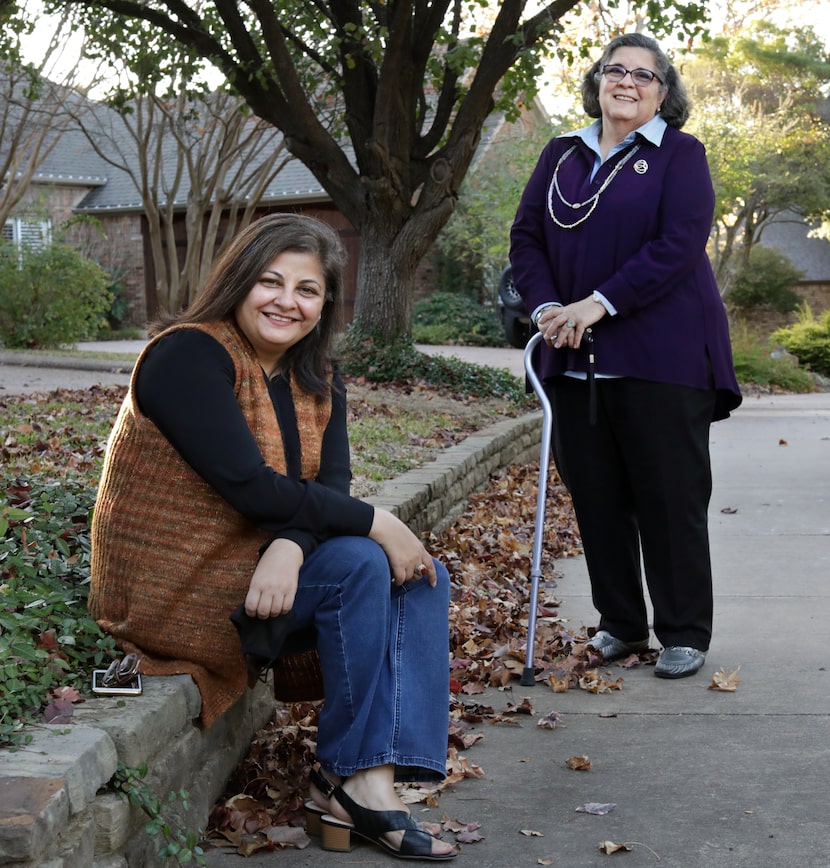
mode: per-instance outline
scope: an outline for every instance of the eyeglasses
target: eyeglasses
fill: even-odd
[[[655,79],[662,85],[661,79],[653,71],[643,68],[638,68],[630,70],[621,65],[615,64],[610,64],[602,67],[601,73],[610,81],[617,83],[622,81],[628,73],[631,75],[632,82],[639,87],[646,87]]]

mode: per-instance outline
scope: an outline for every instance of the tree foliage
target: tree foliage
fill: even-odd
[[[217,0],[201,3],[172,0],[51,0],[51,8],[72,9],[87,33],[94,34],[101,55],[124,52],[140,83],[142,70],[165,71],[172,43],[219,68],[229,85],[259,117],[283,131],[288,149],[310,169],[360,235],[361,248],[355,318],[360,328],[389,342],[410,336],[414,270],[454,210],[461,184],[476,152],[483,123],[495,109],[515,118],[521,96],[534,91],[543,53],[556,43],[561,18],[581,0],[553,0],[525,17],[526,0],[506,0],[495,7],[484,0],[393,0],[387,3],[288,0],[284,2]],[[700,4],[679,2],[664,7],[650,0],[642,5],[653,29],[695,30],[704,10]]]
[[[765,227],[786,216],[820,221],[830,209],[830,126],[822,114],[824,93],[830,80],[830,56],[811,28],[784,31],[764,21],[738,34],[716,38],[689,57],[683,68],[684,77],[698,107],[687,127],[705,142],[717,196],[712,256],[721,291],[726,294],[736,275],[749,265],[752,248],[761,240]]]
[[[555,132],[553,125],[547,124],[535,130],[525,130],[524,125],[516,124],[506,136],[493,142],[485,162],[468,175],[461,187],[458,206],[436,240],[444,261],[453,264],[457,285],[446,289],[462,290],[480,302],[496,303],[499,276],[509,259],[509,228],[514,218],[521,194],[544,145]]]

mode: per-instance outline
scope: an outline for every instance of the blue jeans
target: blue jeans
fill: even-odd
[[[380,545],[364,537],[336,537],[321,544],[307,559],[300,571],[298,589],[293,609],[297,628],[315,627],[326,698],[320,714],[317,751],[323,769],[347,777],[356,771],[393,763],[398,781],[437,781],[446,775],[449,710],[448,620],[449,606],[449,578],[446,568],[436,560],[438,583],[433,589],[424,578],[398,587],[392,584],[388,560]]]

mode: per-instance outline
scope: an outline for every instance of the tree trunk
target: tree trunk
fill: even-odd
[[[418,267],[454,208],[455,197],[450,195],[431,207],[422,199],[404,220],[399,209],[388,208],[385,213],[371,212],[365,216],[364,222],[357,227],[361,240],[353,324],[358,330],[389,344],[411,341],[411,332],[414,297]]]
[[[377,337],[384,343],[406,342],[411,339],[412,294],[414,285],[415,268],[401,268],[401,263],[395,262],[390,254],[391,244],[377,232],[361,232],[361,250],[357,276],[357,283],[353,325],[365,334]]]

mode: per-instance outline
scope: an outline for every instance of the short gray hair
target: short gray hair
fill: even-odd
[[[609,61],[615,51],[622,47],[631,47],[647,49],[654,55],[662,96],[660,114],[668,125],[681,129],[689,117],[691,104],[677,71],[654,39],[638,33],[619,35],[608,43],[600,59],[593,64],[583,77],[582,86],[583,109],[590,118],[601,118],[601,111],[599,101],[599,85],[602,69]]]

